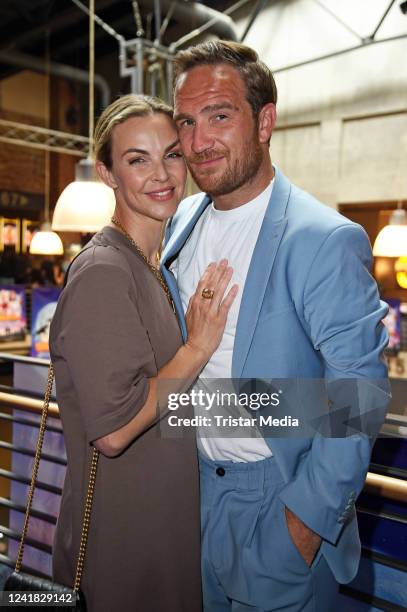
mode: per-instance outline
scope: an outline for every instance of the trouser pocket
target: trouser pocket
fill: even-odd
[[[248,499],[245,493],[235,491],[218,506],[217,511],[216,526],[210,535],[212,543],[212,554],[216,547],[214,568],[225,592],[229,598],[266,610],[300,610],[299,603],[310,604],[313,594],[312,572],[300,554],[294,543],[288,530],[283,504],[278,497],[278,488],[270,488],[263,493],[262,499]]]

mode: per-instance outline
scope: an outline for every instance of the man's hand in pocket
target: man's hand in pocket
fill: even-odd
[[[321,537],[305,525],[292,511],[285,507],[285,511],[287,526],[292,539],[299,552],[309,567],[310,567],[321,545]]]

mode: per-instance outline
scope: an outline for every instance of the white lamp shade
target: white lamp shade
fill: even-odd
[[[62,242],[59,236],[55,232],[49,231],[38,231],[33,237],[30,244],[30,254],[47,255],[63,255],[64,251]]]
[[[386,225],[379,233],[374,243],[373,252],[374,256],[391,257],[396,257],[407,256],[407,225]]]
[[[108,223],[114,211],[115,205],[114,191],[104,184],[98,181],[81,180],[72,182],[63,190],[57,202],[54,212],[52,224],[52,229],[59,231],[97,232]]]

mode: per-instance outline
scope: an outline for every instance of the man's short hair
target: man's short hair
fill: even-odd
[[[231,41],[213,40],[179,51],[174,58],[174,87],[176,87],[179,77],[184,73],[198,66],[207,65],[229,64],[238,70],[245,84],[247,93],[247,100],[252,109],[253,115],[257,117],[262,107],[269,103],[277,104],[277,89],[273,75],[271,71],[254,50],[249,47],[239,43]]]

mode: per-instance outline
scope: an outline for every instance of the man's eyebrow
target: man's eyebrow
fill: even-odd
[[[138,153],[144,155],[150,155],[150,153],[146,150],[138,148],[129,148],[123,152],[121,157],[124,157],[126,154],[131,153]],[[165,153],[169,151],[179,144],[179,139],[177,139],[165,148]]]
[[[190,119],[191,117],[191,116],[185,113],[179,113],[175,115],[174,115],[173,119],[175,123],[176,122],[180,120],[186,119]]]
[[[238,107],[228,102],[224,102],[216,104],[210,105],[209,105],[203,108],[201,112],[205,113],[212,112],[219,110],[227,109],[232,110],[238,110]]]
[[[207,113],[214,112],[220,110],[226,109],[233,110],[238,110],[238,107],[228,102],[219,103],[205,106],[199,113]],[[174,121],[176,122],[183,119],[190,119],[193,117],[187,113],[179,113],[174,116]]]

